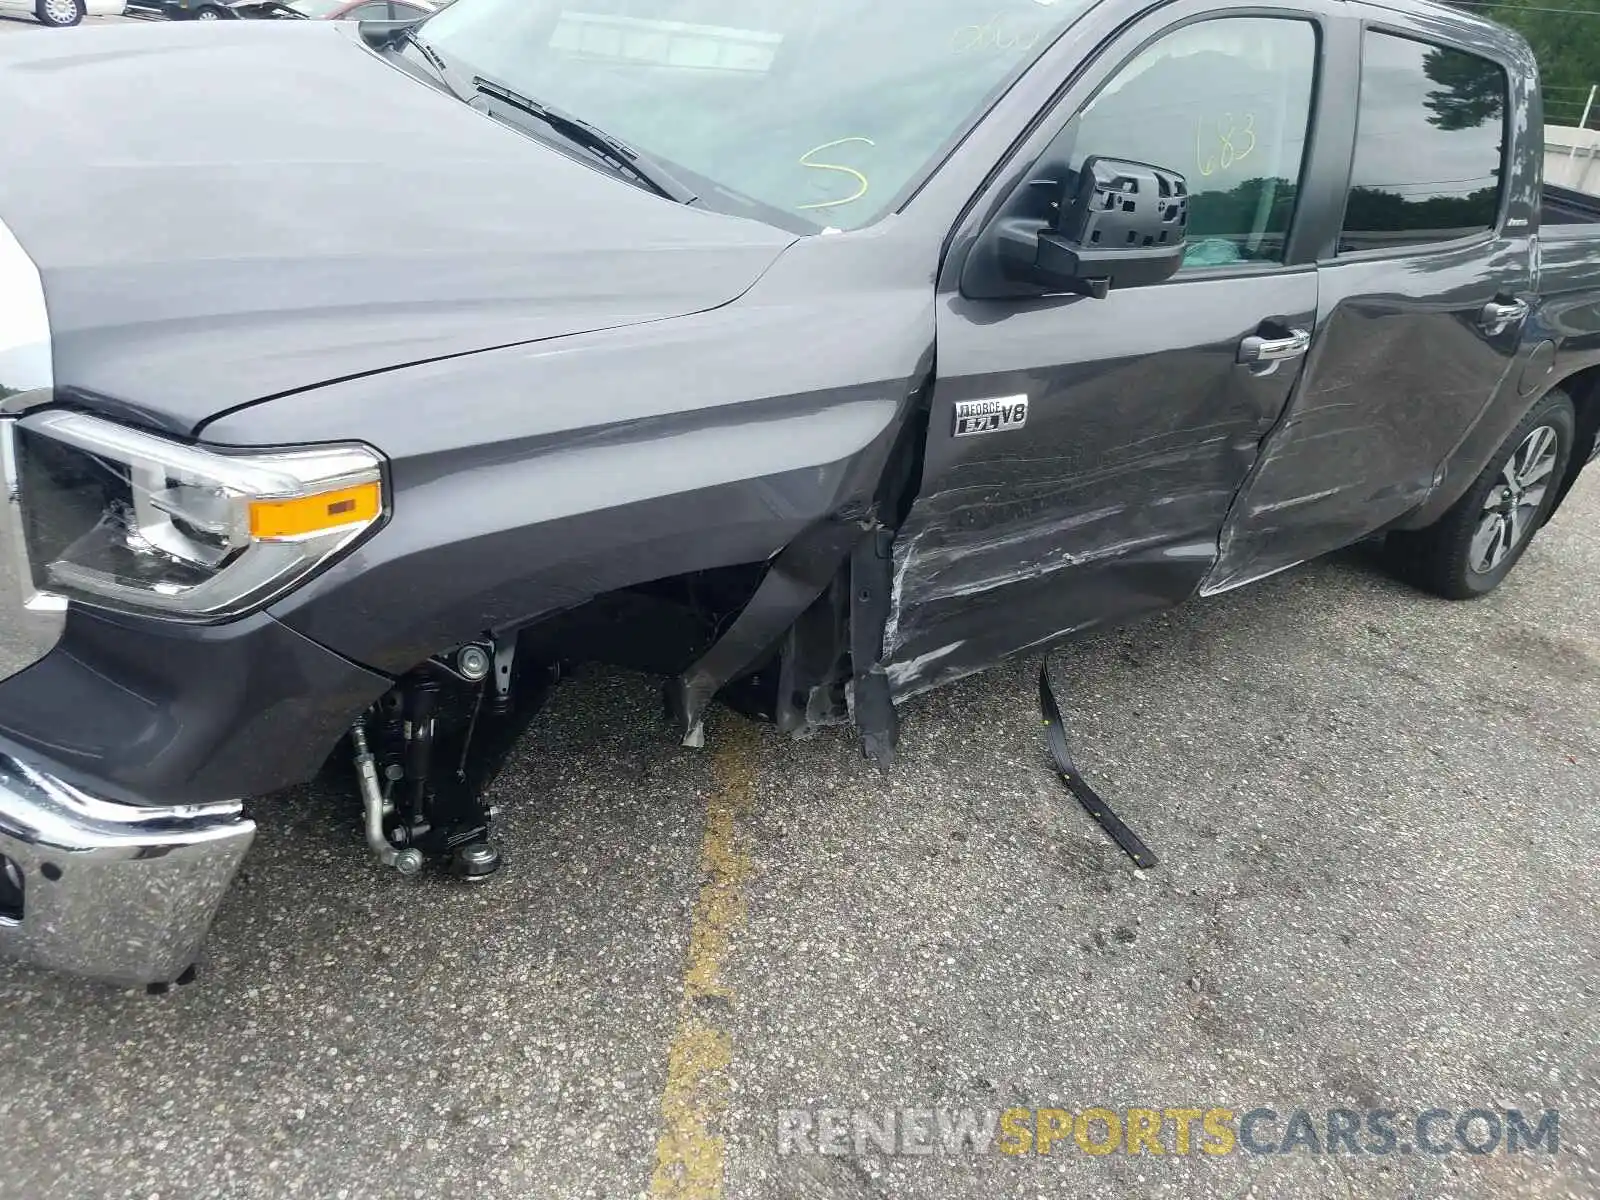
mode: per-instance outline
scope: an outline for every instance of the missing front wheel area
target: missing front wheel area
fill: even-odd
[[[483,798],[513,746],[543,705],[557,674],[553,667],[518,660],[515,635],[471,642],[434,657],[405,676],[353,726],[350,736],[368,843],[383,864],[411,876],[429,864],[465,881],[483,880],[497,871],[503,859],[489,839],[493,811]]]

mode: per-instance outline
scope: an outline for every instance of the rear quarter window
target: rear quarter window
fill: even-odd
[[[1371,30],[1364,37],[1357,133],[1350,190],[1338,248],[1341,253],[1445,242],[1493,229],[1500,206],[1506,136],[1507,81],[1504,69],[1490,60],[1451,48]]]

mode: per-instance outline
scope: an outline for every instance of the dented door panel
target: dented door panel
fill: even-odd
[[[1218,563],[1206,584],[1206,592],[1223,591],[1354,542],[1422,505],[1437,485],[1441,467],[1502,386],[1517,351],[1520,333],[1515,327],[1489,337],[1478,323],[1479,312],[1501,291],[1518,292],[1527,274],[1526,242],[1501,244],[1492,254],[1482,245],[1410,259],[1341,263],[1323,270],[1322,291],[1326,313],[1318,328],[1302,385],[1285,420],[1266,442],[1260,462],[1224,534]]]
[[[1515,393],[1522,323],[1490,320],[1495,309],[1527,305],[1535,290],[1535,250],[1541,146],[1536,68],[1525,45],[1475,30],[1470,22],[1440,22],[1428,14],[1402,14],[1375,6],[1362,8],[1361,87],[1347,202],[1339,238],[1321,257],[1319,323],[1299,391],[1280,426],[1274,430],[1223,534],[1220,559],[1203,589],[1209,593],[1234,587],[1344,546],[1426,511],[1436,519],[1435,495],[1458,496],[1483,463],[1454,461],[1500,397]],[[1417,229],[1409,217],[1394,225],[1392,204],[1402,201],[1439,207],[1429,213],[1442,229]],[[1477,235],[1450,237],[1478,211],[1477,187],[1492,180],[1499,184]],[[1491,148],[1489,164],[1436,142],[1481,132]],[[1497,96],[1482,89],[1483,76],[1458,70],[1471,61],[1500,67],[1505,89]],[[1397,89],[1394,82],[1416,60],[1428,91],[1420,96]]]
[[[1163,285],[1111,293],[1106,299],[1054,298],[1021,304],[945,297],[938,315],[937,367],[921,491],[896,539],[893,607],[884,643],[894,694],[907,695],[990,664],[1003,656],[1110,619],[1168,606],[1192,595],[1215,559],[1218,531],[1264,437],[1280,417],[1297,373],[1297,359],[1266,369],[1238,364],[1239,344],[1269,322],[1308,329],[1316,308],[1317,274],[1310,268],[1219,277],[1188,276]],[[966,401],[1027,397],[1026,424],[958,437],[956,407]]]

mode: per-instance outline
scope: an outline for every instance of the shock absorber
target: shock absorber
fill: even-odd
[[[429,821],[428,801],[434,743],[435,715],[439,699],[440,685],[432,679],[421,678],[414,681],[405,693],[403,713],[404,717],[404,792],[406,799],[406,815],[411,822]]]

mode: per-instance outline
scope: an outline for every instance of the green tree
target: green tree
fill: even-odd
[[[1493,0],[1493,7],[1464,0],[1450,0],[1455,6],[1511,27],[1523,35],[1532,46],[1539,64],[1547,123],[1577,125],[1589,87],[1600,82],[1600,0]],[[1600,111],[1590,114],[1590,127],[1600,123]],[[1538,11],[1555,8],[1571,11]]]
[[[1424,70],[1430,81],[1438,86],[1428,94],[1425,103],[1433,114],[1428,120],[1445,131],[1466,129],[1501,120],[1504,88],[1503,76],[1499,69],[1486,61],[1470,55],[1439,50],[1428,54],[1424,61]]]

